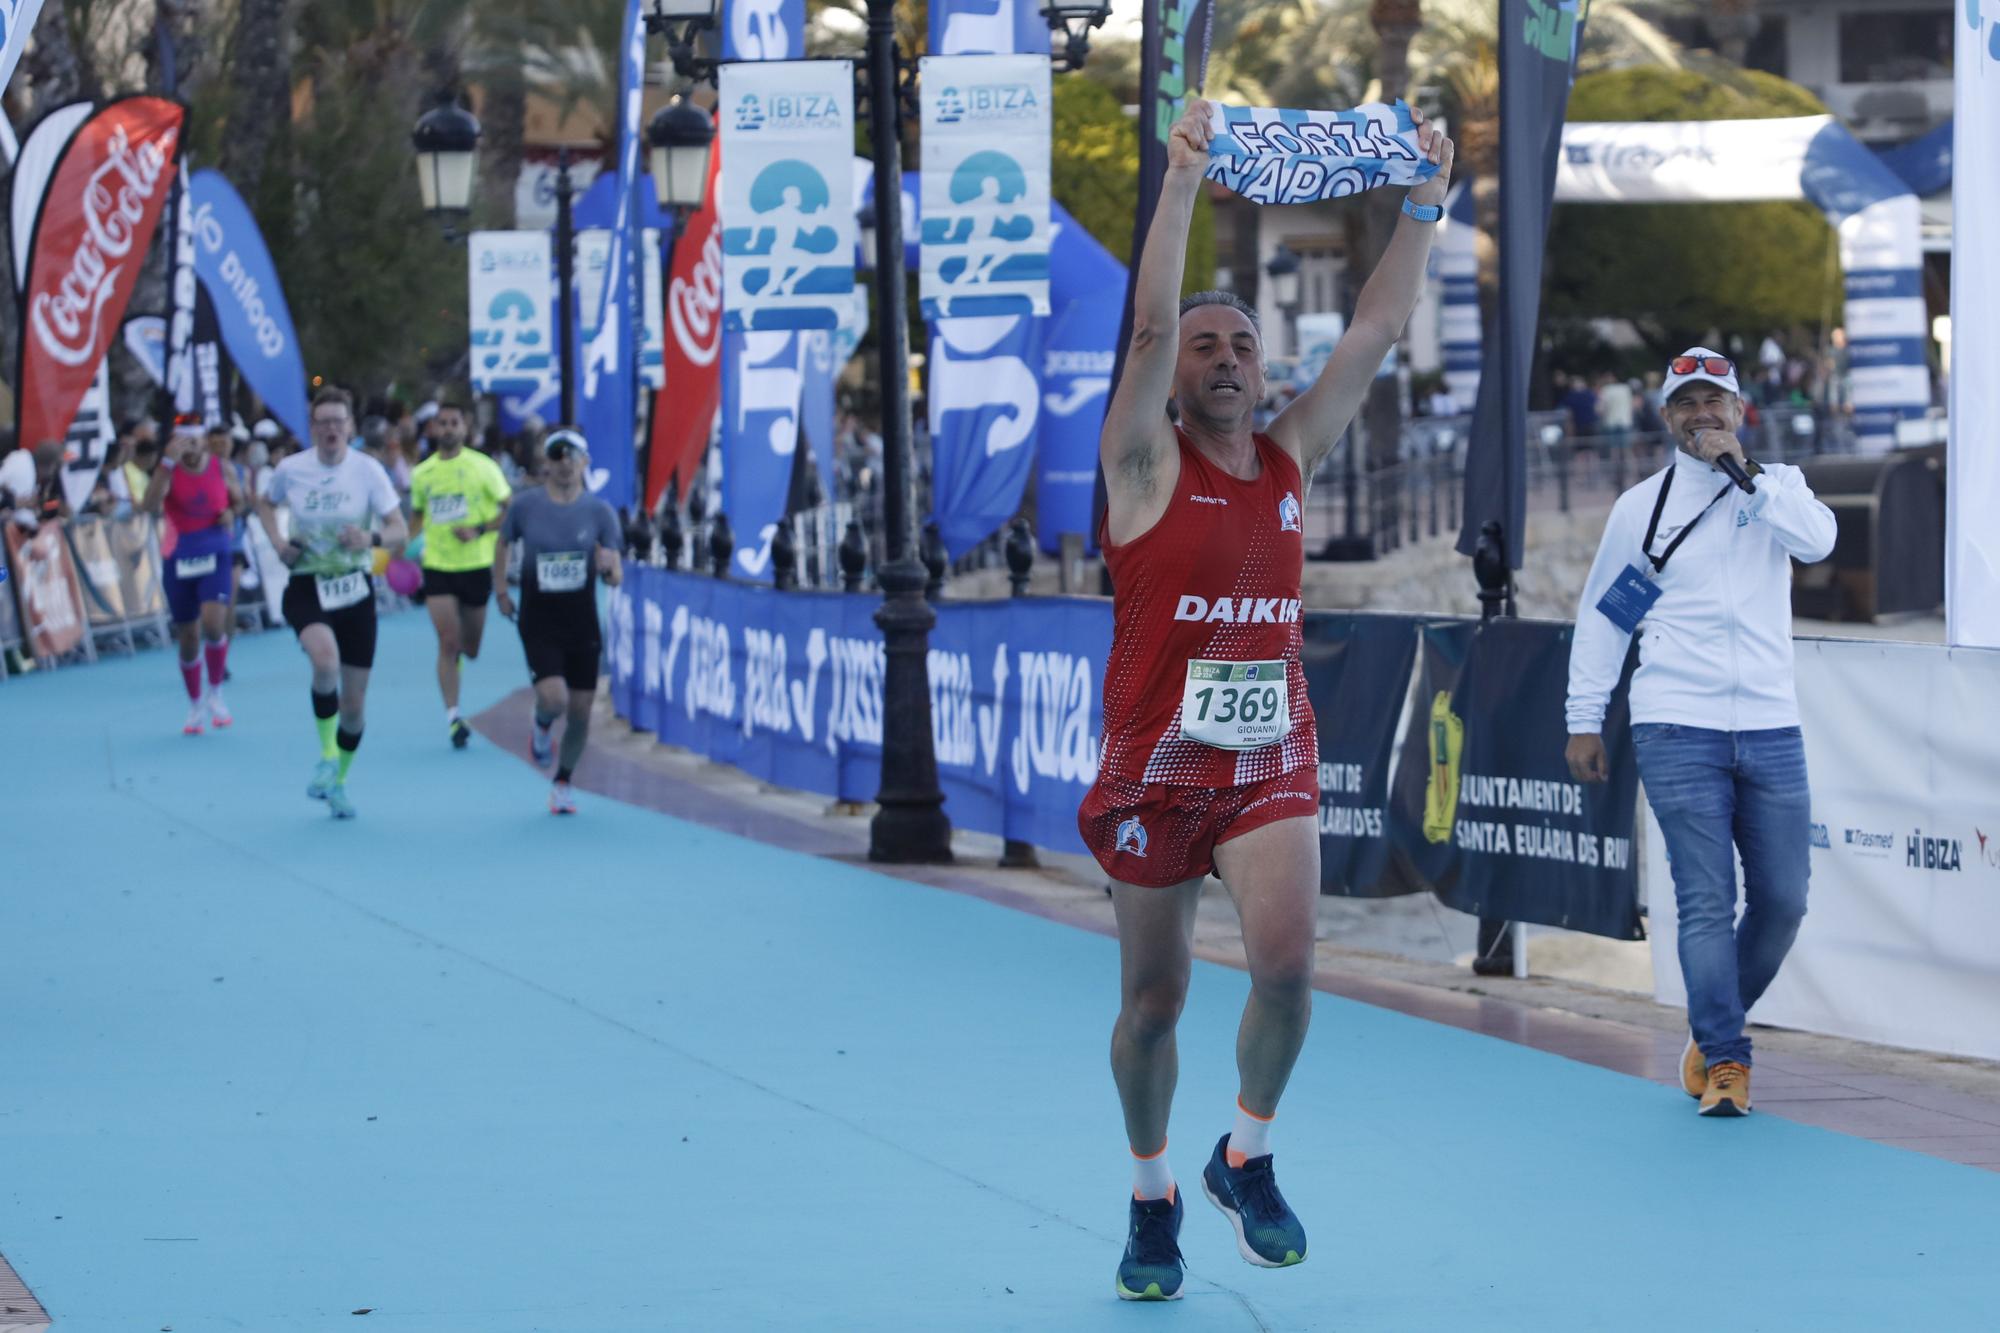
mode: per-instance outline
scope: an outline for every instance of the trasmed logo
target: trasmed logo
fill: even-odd
[[[1886,858],[1893,855],[1895,846],[1895,835],[1888,831],[1876,832],[1871,830],[1850,827],[1844,829],[1843,846],[1854,854],[1867,857]]]
[[[1959,872],[1962,864],[1960,841],[1954,838],[1926,836],[1918,829],[1905,838],[1905,868],[1920,868],[1929,870]]]

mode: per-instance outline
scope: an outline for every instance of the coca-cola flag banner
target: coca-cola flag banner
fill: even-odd
[[[806,11],[805,0],[724,0],[723,61],[780,61],[801,58],[805,53]]]
[[[721,70],[721,136],[731,164],[722,181],[725,328],[755,331],[838,327],[840,307],[853,287],[856,220],[853,210],[853,90],[851,65],[843,60],[725,64]]]
[[[36,22],[44,0],[0,0],[0,91],[5,89],[19,59],[28,36]]]
[[[1047,57],[1035,55],[926,56],[921,62],[922,152],[921,299],[925,318],[1049,313],[1051,74]]]
[[[63,149],[42,199],[29,247],[27,283],[24,288],[18,386],[18,438],[25,443],[63,438],[118,328],[170,191],[180,150],[184,107],[160,97],[138,96],[113,101],[82,124]]]
[[[37,214],[56,164],[74,132],[93,112],[95,104],[83,100],[50,111],[35,124],[21,148],[12,172],[9,206],[11,225],[13,271],[12,279],[16,293],[25,290],[28,273],[29,248],[27,241],[34,233]]]
[[[476,393],[497,395],[503,414],[519,421],[533,413],[548,417],[559,392],[551,306],[555,287],[550,280],[551,240],[547,231],[473,231],[468,242],[470,385]]]
[[[690,217],[674,249],[665,292],[663,363],[666,387],[654,400],[645,502],[650,509],[672,478],[683,497],[708,441],[719,401],[723,266],[718,221],[717,177],[722,155],[718,144],[711,153],[703,206]]]
[[[212,304],[222,341],[237,369],[279,421],[299,439],[308,438],[306,376],[295,330],[275,267],[252,214],[236,190],[218,171],[205,169],[194,172],[190,184],[195,269]]]

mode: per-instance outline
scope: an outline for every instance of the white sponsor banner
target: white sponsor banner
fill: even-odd
[[[469,282],[470,382],[475,391],[506,397],[518,417],[540,411],[555,398],[558,381],[553,327],[550,236],[544,231],[475,231],[469,238]]]
[[[1051,72],[1046,55],[978,55],[923,58],[921,84],[922,131],[920,293],[925,318],[1049,313]]]
[[[1870,641],[1798,640],[1796,678],[1812,797],[1811,874],[1807,914],[1793,951],[1751,1018],[1756,1022],[1944,1053],[2000,1060],[2000,741],[1993,701],[2000,696],[2000,651]],[[1684,1006],[1672,886],[1659,829],[1648,809],[1645,866],[1657,998],[1666,1005]]]
[[[853,287],[856,220],[853,209],[853,94],[851,62],[819,60],[728,63],[720,69],[721,129],[727,170],[720,175],[725,328],[773,330],[838,327],[840,309]]]
[[[1953,177],[1951,428],[1948,456],[1946,588],[1947,635],[1951,643],[2000,648],[2000,471],[2000,292],[2000,184],[1991,165],[2000,159],[2000,0],[1953,6],[1956,29],[1955,160],[1969,167]]]
[[[0,0],[0,91],[6,88],[29,35],[36,22],[44,0]],[[11,145],[7,156],[11,159],[14,151]],[[18,231],[14,234],[20,236],[30,234]]]
[[[96,104],[86,101],[66,105],[41,118],[22,146],[12,171],[10,207],[14,286],[17,292],[25,290],[29,257],[27,240],[35,235],[38,211],[61,152],[78,127],[91,116]]]
[[[1583,203],[1787,200],[1804,198],[1801,171],[1808,144],[1832,121],[1830,115],[1794,118],[1690,122],[1573,122],[1565,124],[1556,180],[1557,201]]]
[[[557,222],[558,204],[556,186],[559,171],[557,163],[551,160],[523,161],[517,180],[515,202],[515,226],[520,229],[553,228]],[[574,200],[581,199],[602,168],[602,160],[596,157],[574,159],[569,167]]]

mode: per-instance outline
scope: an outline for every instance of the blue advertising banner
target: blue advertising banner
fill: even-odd
[[[194,173],[189,183],[196,272],[211,298],[223,342],[240,373],[280,421],[301,440],[309,438],[305,372],[297,338],[278,276],[255,220],[237,192],[219,172],[207,168]]]
[[[726,61],[797,60],[805,55],[806,9],[804,0],[726,0],[724,11],[722,59]]]
[[[738,577],[770,581],[770,546],[777,524],[786,512],[800,424],[802,334],[782,331],[749,333],[725,328],[722,335],[723,356],[721,434],[723,512],[728,516],[737,545],[731,571]]]
[[[612,596],[605,637],[613,706],[635,727],[776,784],[859,802],[873,799],[879,788],[885,660],[873,596],[777,591],[637,566]],[[929,656],[933,730],[947,813],[954,825],[1068,852],[1082,852],[1075,812],[1096,776],[1101,729],[1099,683],[1110,638],[1110,604],[1084,599],[1017,599],[941,606]]]
[[[1051,298],[1053,312],[1045,330],[1042,363],[1042,415],[1039,432],[1036,513],[1039,543],[1044,552],[1057,553],[1063,533],[1083,533],[1088,550],[1096,549],[1093,504],[1100,432],[1108,401],[1119,322],[1118,304],[1107,295],[1123,292],[1127,279],[1126,267],[1057,204],[1053,206]]]
[[[645,70],[646,37],[641,0],[628,0],[621,49],[619,115],[615,188],[617,192],[606,278],[598,305],[595,333],[586,344],[578,397],[580,424],[592,449],[588,489],[618,509],[632,504],[636,489],[634,448],[637,402],[637,363],[643,305],[638,301],[640,224],[635,197],[641,180],[638,149]]]
[[[930,323],[927,399],[933,450],[933,509],[948,553],[956,560],[1005,523],[1016,512],[1034,461],[1033,443],[1040,413],[1041,389],[1035,368],[1039,363],[1042,319],[1026,314],[940,319]]]
[[[1008,53],[1049,54],[1051,33],[1038,0],[933,0],[929,7],[929,51],[938,56]]]

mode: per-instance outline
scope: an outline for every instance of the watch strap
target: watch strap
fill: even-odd
[[[1401,211],[1417,221],[1428,223],[1435,223],[1443,217],[1442,205],[1418,205],[1406,197],[1402,204]]]

